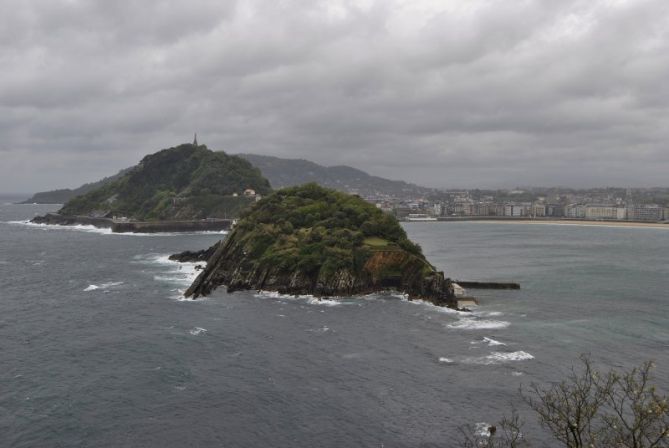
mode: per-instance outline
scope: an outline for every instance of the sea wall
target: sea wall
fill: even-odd
[[[136,222],[114,222],[112,226],[112,231],[116,233],[150,233],[173,232],[192,232],[229,230],[232,224],[232,220],[226,219],[218,219],[216,220],[180,221],[158,221]]]
[[[520,284],[515,282],[490,282],[470,281],[466,281],[456,280],[455,283],[464,288],[475,289],[511,289],[515,290],[520,289]]]
[[[72,216],[62,215],[55,213],[50,213],[46,215],[35,217],[31,222],[39,224],[64,225],[91,225],[101,228],[109,228],[116,233],[147,233],[180,232],[221,231],[230,229],[233,221],[229,219],[201,220],[183,221],[157,221],[135,222],[121,222],[106,218],[101,218],[82,216]]]

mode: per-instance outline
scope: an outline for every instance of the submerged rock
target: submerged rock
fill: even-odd
[[[412,299],[424,299],[441,306],[455,306],[452,284],[426,260],[419,246],[410,241],[396,219],[358,197],[326,189],[313,184],[280,190],[259,202],[244,214],[228,238],[205,251],[176,254],[173,259],[184,261],[199,261],[208,256],[206,267],[186,292],[186,296],[196,298],[207,294],[224,284],[229,292],[240,290],[269,290],[289,294],[311,294],[317,296],[348,296],[390,290],[406,293]]]

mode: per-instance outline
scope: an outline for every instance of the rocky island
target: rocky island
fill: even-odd
[[[420,247],[409,240],[405,232],[396,219],[356,196],[338,192],[311,183],[301,186],[282,189],[261,200],[245,211],[234,229],[226,239],[206,251],[177,254],[172,259],[183,261],[196,261],[207,260],[207,265],[187,291],[185,296],[194,298],[210,294],[215,288],[225,285],[229,292],[240,290],[269,290],[287,294],[310,294],[318,297],[360,295],[386,290],[395,290],[405,293],[412,299],[422,299],[441,306],[455,306],[452,282],[433,267],[425,258]]]
[[[252,164],[239,157],[209,150],[206,146],[195,142],[162,150],[143,158],[139,164],[122,172],[116,177],[101,183],[91,190],[70,200],[56,213],[33,219],[34,223],[67,225],[86,224],[101,227],[111,227],[113,231],[148,231],[211,230],[229,227],[230,219],[239,216],[240,212],[261,197],[271,191],[270,184]]]

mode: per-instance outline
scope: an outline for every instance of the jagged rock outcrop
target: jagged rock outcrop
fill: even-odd
[[[221,245],[222,241],[219,241],[207,249],[196,251],[184,251],[180,253],[171,255],[169,259],[173,261],[184,262],[205,262],[211,258],[216,251]]]
[[[186,292],[186,296],[196,298],[210,293],[224,284],[229,292],[240,290],[270,290],[288,294],[311,294],[317,296],[348,296],[390,290],[403,292],[413,299],[424,299],[441,306],[453,306],[454,300],[451,281],[429,264],[419,247],[408,240],[404,231],[394,217],[385,214],[372,205],[357,197],[322,188],[314,184],[280,190],[259,202],[244,215],[227,239],[207,250],[212,254],[207,261],[207,266]],[[204,252],[179,254],[176,259],[198,260],[205,256]]]

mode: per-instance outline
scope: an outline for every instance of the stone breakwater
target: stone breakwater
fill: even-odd
[[[505,290],[507,289],[516,290],[520,289],[520,284],[515,282],[490,282],[472,281],[468,281],[456,280],[455,282],[460,286],[464,288],[473,289],[498,289]]]
[[[62,225],[91,225],[100,228],[108,228],[115,233],[151,233],[174,232],[187,232],[218,231],[229,230],[232,226],[233,220],[227,219],[196,220],[186,221],[118,221],[108,218],[102,218],[83,216],[72,216],[62,215],[55,213],[50,213],[46,215],[36,217],[30,221],[37,224]]]

